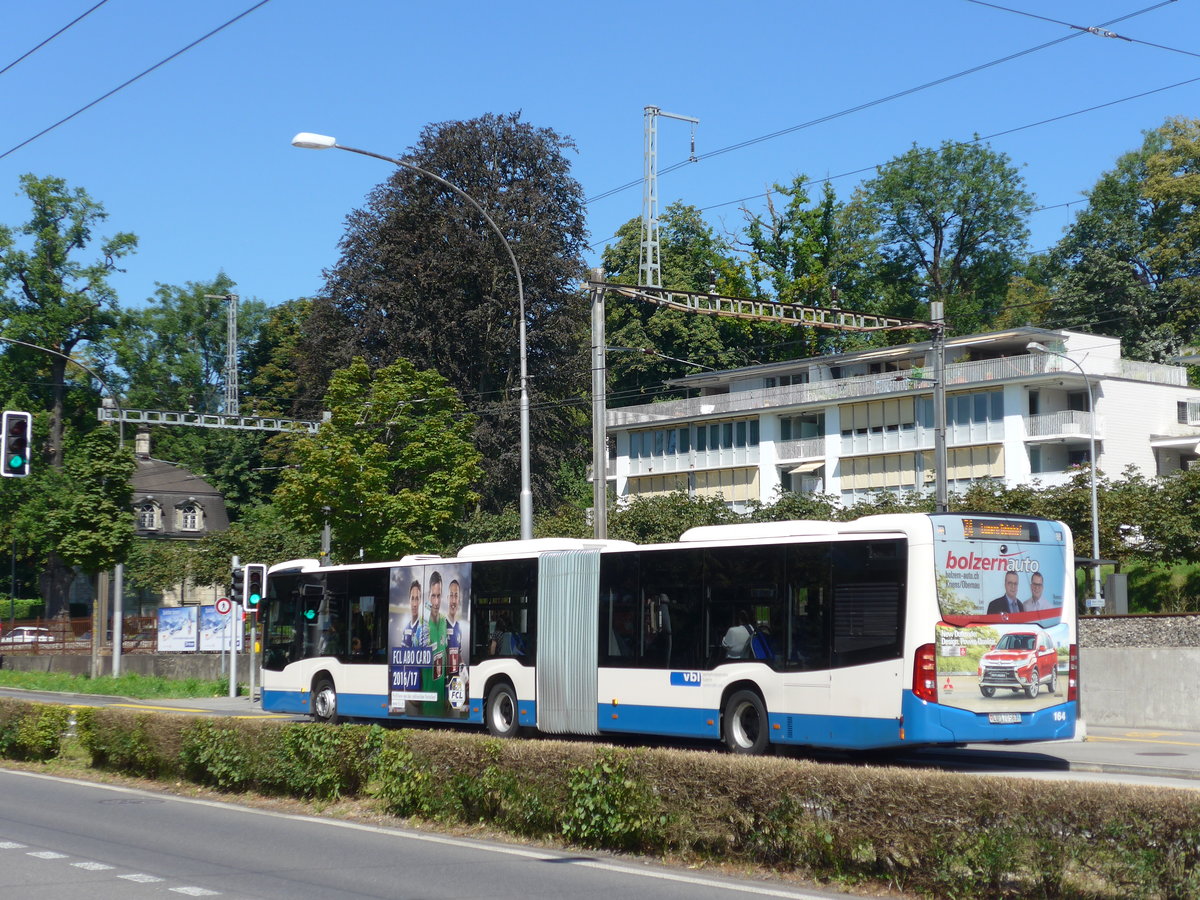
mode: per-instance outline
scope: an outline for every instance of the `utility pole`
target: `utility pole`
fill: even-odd
[[[930,312],[932,323],[932,353],[934,367],[934,396],[933,400],[935,489],[935,511],[941,513],[948,511],[947,447],[946,440],[947,415],[946,410],[944,301],[930,301]]]
[[[657,106],[645,106],[644,111],[645,124],[644,135],[644,166],[643,207],[639,267],[639,283],[645,286],[662,287],[660,260],[658,209],[657,162],[657,118],[662,117],[686,121],[692,124],[690,161],[695,161],[695,125],[699,123],[699,119],[681,115],[662,112]]]
[[[591,311],[592,349],[593,479],[593,524],[594,538],[607,539],[607,473],[606,406],[606,370],[604,280],[604,269],[594,268],[589,271],[592,286]]]

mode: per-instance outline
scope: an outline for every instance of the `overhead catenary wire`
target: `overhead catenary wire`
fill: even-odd
[[[64,33],[72,27],[109,1],[107,0],[100,0],[96,4],[56,31],[48,37],[2,68],[0,68],[0,76],[4,74]]]
[[[271,0],[260,0],[257,3],[183,47],[85,105],[0,154],[0,160],[5,158],[49,133],[129,86],[222,31],[269,2]]]

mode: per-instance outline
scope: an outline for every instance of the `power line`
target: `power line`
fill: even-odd
[[[968,2],[1006,12],[1060,25],[1084,33],[1089,33],[1103,38],[1116,39],[1131,43],[1138,44],[1198,58],[1200,58],[1200,53],[1185,50],[1138,39],[1106,30],[1102,27],[1096,26],[1083,26],[987,2],[983,0],[966,0]],[[1165,0],[1160,6],[1166,5],[1177,0]]]
[[[132,84],[218,33],[269,2],[271,0],[261,0],[259,2],[192,42],[146,69],[94,100],[27,139],[0,154],[0,159],[3,159],[69,121]]]
[[[109,1],[101,0],[100,1],[60,29],[0,70],[1,76],[62,34],[93,12]]]
[[[922,91],[1033,53],[1081,36],[1085,32],[1077,32],[943,77],[802,123],[705,153],[671,165],[660,171],[660,175],[667,174],[691,163],[701,161],[789,134]],[[641,178],[601,193],[584,201],[589,204],[609,197],[642,183]],[[1101,27],[1129,19],[1157,9],[1176,0],[1164,0],[1159,3],[1135,12],[1101,23]]]

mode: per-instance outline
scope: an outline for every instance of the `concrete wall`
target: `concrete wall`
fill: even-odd
[[[1200,670],[1200,647],[1161,647],[1083,648],[1080,652],[1081,714],[1089,724],[1134,728],[1156,728],[1200,731],[1200,694],[1197,690]]]
[[[164,677],[176,679],[228,680],[228,656],[214,653],[137,653],[122,655],[121,660],[121,673]],[[91,658],[85,654],[41,653],[15,652],[0,655],[0,667],[18,671],[63,672],[84,675],[90,674]],[[250,679],[249,657],[240,653],[237,659],[238,681],[247,685]],[[111,674],[111,657],[101,659],[103,675]]]

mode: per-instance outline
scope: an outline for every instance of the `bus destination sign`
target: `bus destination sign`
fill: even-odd
[[[1018,520],[962,518],[963,535],[965,539],[984,540],[1008,540],[1038,542],[1039,538],[1037,523]]]

